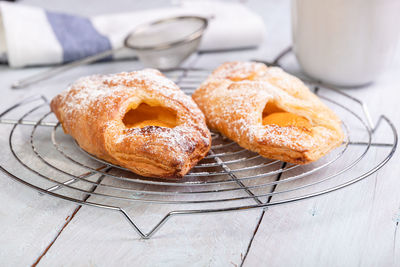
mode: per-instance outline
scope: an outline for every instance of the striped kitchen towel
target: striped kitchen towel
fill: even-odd
[[[0,2],[0,58],[12,67],[20,67],[38,65],[58,64],[72,61],[114,48],[122,47],[124,38],[135,26],[158,19],[181,15],[196,15],[211,18],[210,22],[199,49],[202,51],[244,48],[258,46],[262,41],[265,32],[263,19],[239,3],[207,1],[183,1],[179,6],[126,13],[96,16],[89,18],[49,11],[40,8],[5,2]],[[111,59],[129,58],[134,56],[134,51],[127,49],[113,55]]]

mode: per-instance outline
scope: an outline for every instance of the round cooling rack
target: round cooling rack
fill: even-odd
[[[385,116],[380,116],[376,124],[373,123],[366,107],[363,102],[333,88],[305,81],[309,87],[342,118],[346,138],[342,145],[315,163],[304,165],[296,165],[264,158],[255,153],[245,150],[232,141],[216,133],[212,133],[212,147],[208,155],[181,180],[169,180],[141,177],[122,167],[108,163],[89,154],[81,149],[70,136],[64,134],[60,125],[50,111],[47,99],[43,96],[27,98],[0,114],[0,126],[2,130],[1,144],[6,155],[1,162],[0,169],[13,179],[41,193],[73,202],[79,205],[87,205],[120,212],[142,238],[150,238],[170,217],[175,215],[209,213],[255,209],[298,201],[333,192],[362,180],[377,171],[388,162],[393,155],[397,145],[397,132],[391,121]],[[165,216],[147,233],[143,232],[128,214],[127,209],[138,203],[151,206],[158,205],[166,209]],[[211,71],[191,68],[168,71],[166,75],[176,82],[186,93],[191,94]],[[387,140],[380,140],[381,135],[375,133],[385,128]]]

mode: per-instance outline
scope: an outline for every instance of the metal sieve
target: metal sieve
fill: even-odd
[[[91,56],[57,67],[51,69],[15,82],[10,86],[13,88],[22,88],[47,79],[81,65],[89,64],[109,56],[126,48],[135,50],[138,57],[146,67],[151,67],[163,70],[171,69],[177,67],[193,53],[197,50],[204,32],[208,25],[208,22],[206,18],[195,16],[178,16],[159,20],[141,25],[137,27],[125,37],[124,42],[122,47],[110,50],[104,51],[98,54]]]

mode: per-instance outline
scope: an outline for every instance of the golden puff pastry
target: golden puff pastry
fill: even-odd
[[[288,74],[276,67],[268,67],[264,64],[251,62],[229,62],[218,67],[194,93],[192,97],[206,116],[207,123],[210,128],[215,129],[245,148],[258,153],[263,156],[269,158],[297,164],[305,164],[317,160],[334,148],[340,145],[344,138],[340,119],[315,95],[297,78]]]
[[[98,75],[81,78],[71,85],[70,89],[55,97],[51,103],[51,108],[61,123],[65,133],[70,134],[84,150],[106,161],[125,167],[138,174],[150,177],[178,178],[183,176],[200,160],[208,153],[211,143],[211,135],[206,125],[204,116],[191,98],[183,93],[176,85],[157,70],[145,69],[146,70],[110,75]]]

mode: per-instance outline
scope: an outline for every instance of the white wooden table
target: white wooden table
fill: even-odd
[[[74,204],[40,195],[0,174],[0,266],[26,266],[36,263],[40,266],[248,266],[400,266],[400,247],[397,229],[400,218],[400,180],[399,153],[379,172],[355,185],[331,194],[308,200],[271,208],[265,211],[257,209],[238,213],[225,213],[174,218],[165,225],[154,239],[144,240],[139,238],[119,215],[90,207],[77,208]],[[245,3],[264,17],[267,29],[265,42],[259,49],[197,55],[192,57],[185,65],[212,68],[225,61],[257,59],[271,60],[283,49],[290,45],[290,1],[250,1]],[[1,86],[0,111],[26,96],[41,93],[50,98],[65,88],[66,84],[78,77],[95,73],[113,73],[138,68],[141,64],[133,60],[121,62],[102,63],[81,67],[42,83],[38,86],[21,90],[12,90],[8,87],[13,81],[37,72],[46,68],[10,69],[6,66],[0,66],[0,82]],[[390,67],[375,83],[365,88],[346,90],[350,94],[368,103],[374,121],[380,114],[385,113],[400,129],[400,114],[398,110],[400,98],[400,61],[398,57]],[[62,11],[79,12],[84,15],[130,10],[149,7],[150,1],[134,1],[114,0],[112,4],[108,1],[70,1],[30,0],[22,2]],[[284,67],[296,73],[300,71],[293,57],[285,60]],[[139,224],[146,228],[152,214],[136,218]],[[165,1],[150,2],[152,6],[168,5]]]

